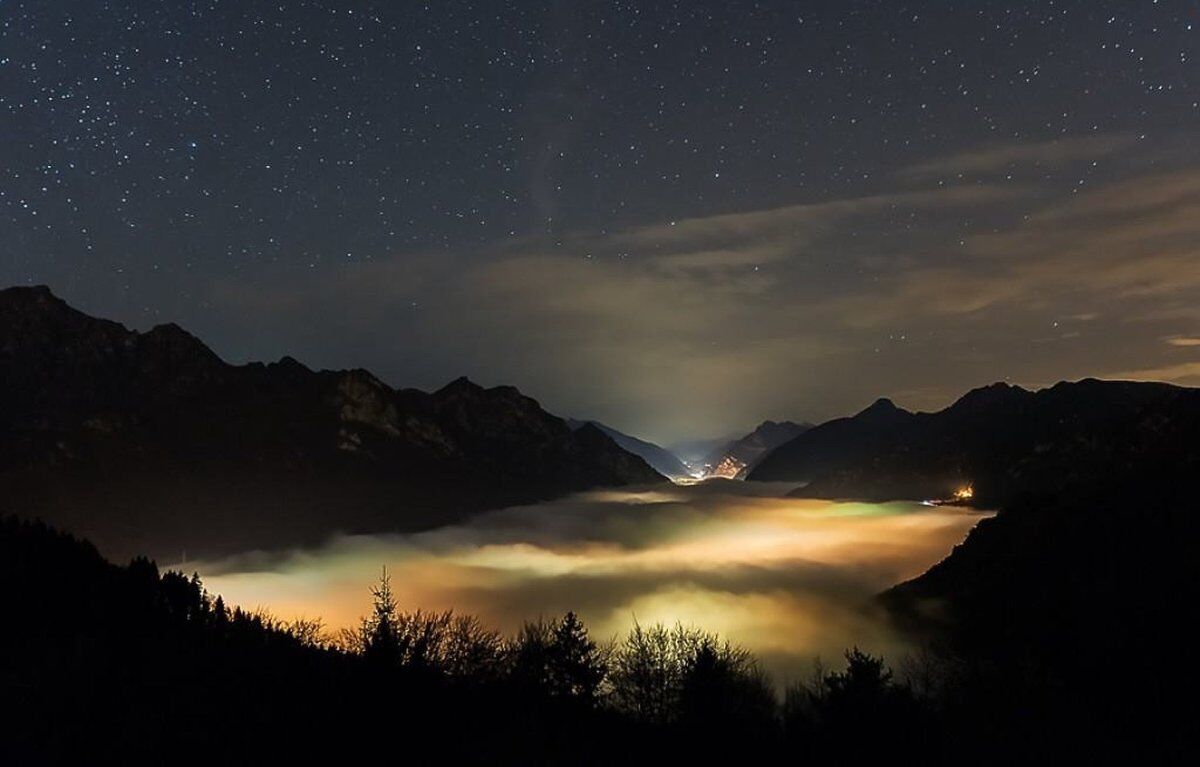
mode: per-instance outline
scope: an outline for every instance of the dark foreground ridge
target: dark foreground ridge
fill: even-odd
[[[395,606],[404,589],[383,579],[374,590],[374,610],[356,630],[328,637],[316,622],[283,623],[230,607],[204,590],[198,579],[167,572],[142,557],[123,568],[106,563],[90,545],[36,523],[0,518],[0,597],[13,624],[0,637],[0,683],[11,708],[0,743],[0,762],[17,764],[64,763],[168,763],[253,764],[316,760],[462,764],[661,764],[682,756],[756,759],[778,754],[813,755],[879,754],[882,741],[891,753],[925,750],[934,704],[899,682],[875,658],[851,653],[846,671],[817,673],[809,686],[794,686],[782,708],[752,655],[697,628],[639,627],[615,645],[598,645],[575,615],[529,623],[514,637],[503,637],[466,615],[399,612]],[[888,740],[857,745],[840,742],[861,726]]]
[[[123,557],[141,553],[167,559],[318,542],[336,531],[355,533],[419,529],[444,524],[473,511],[546,498],[591,487],[660,482],[665,479],[593,426],[576,431],[510,386],[485,389],[462,378],[433,393],[389,387],[366,371],[313,371],[287,356],[274,364],[229,365],[178,325],[162,325],[142,334],[74,310],[43,287],[0,290],[0,495],[7,510],[38,516],[88,537],[107,553]]]
[[[1025,701],[1020,716],[995,720],[995,729],[1021,735],[1032,721],[1050,722],[1081,743],[1109,742],[1133,758],[1171,744],[1175,760],[1197,752],[1196,734],[1174,702],[1188,697],[1197,675],[1192,669],[1172,671],[1174,649],[1190,623],[1199,584],[1194,563],[1200,539],[1194,481],[1200,474],[1200,391],[1157,384],[1085,381],[1032,394],[1020,391],[977,391],[956,406],[979,418],[979,428],[990,430],[996,447],[968,464],[978,468],[984,503],[996,502],[998,515],[981,522],[949,557],[921,577],[887,591],[881,600],[905,626],[936,638],[956,657],[979,659],[974,672],[997,695]]]
[[[574,614],[530,623],[508,638],[465,615],[400,611],[403,588],[384,577],[373,590],[374,610],[353,630],[330,636],[316,620],[282,623],[266,614],[231,609],[193,577],[160,570],[142,557],[121,568],[105,561],[92,546],[43,525],[0,517],[0,599],[12,624],[0,637],[0,687],[11,705],[0,732],[0,763],[261,764],[397,760],[410,763],[623,765],[676,763],[963,764],[1046,763],[1068,757],[1080,763],[1184,763],[1195,746],[1189,711],[1169,695],[1192,689],[1169,646],[1146,647],[1146,658],[1116,654],[1088,670],[1081,685],[1075,660],[1057,652],[1070,627],[1051,621],[1043,627],[1049,637],[998,655],[974,647],[934,645],[892,669],[883,660],[851,649],[835,668],[814,667],[811,678],[790,684],[781,698],[748,652],[695,627],[640,626],[610,644],[595,641]],[[1179,619],[1140,628],[1160,637],[1179,627]],[[1117,606],[1093,623],[1111,631]],[[1097,646],[1119,651],[1122,644],[1100,636]],[[1133,629],[1119,626],[1116,634],[1124,642]]]
[[[1195,738],[1175,702],[1188,696],[1196,675],[1191,669],[1175,671],[1172,657],[1192,613],[1198,584],[1193,558],[1199,541],[1194,481],[1200,474],[1200,390],[1161,384],[1084,380],[1034,392],[1000,384],[973,391],[938,414],[909,413],[882,399],[855,417],[824,424],[776,450],[750,477],[809,482],[795,494],[821,497],[948,498],[958,489],[972,487],[974,504],[999,511],[979,524],[962,545],[924,575],[889,590],[880,599],[901,625],[932,643],[938,656],[969,669],[970,679],[952,695],[964,711],[982,703],[971,696],[987,695],[991,709],[986,726],[999,739],[1068,743],[1097,760],[1110,761],[1118,751],[1132,760],[1150,753],[1170,760],[1195,751]]]

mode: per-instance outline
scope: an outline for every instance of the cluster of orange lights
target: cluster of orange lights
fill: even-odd
[[[974,494],[973,488],[970,484],[957,489],[954,493],[954,499],[958,501],[966,501],[972,499]]]

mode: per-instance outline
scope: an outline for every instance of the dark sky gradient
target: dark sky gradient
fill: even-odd
[[[170,319],[190,328],[231,362],[292,355],[315,367],[367,366],[393,384],[435,387],[463,373],[486,384],[514,383],[559,413],[594,418],[659,441],[746,428],[764,417],[818,420],[853,410],[886,393],[914,407],[938,407],[969,386],[1000,379],[1035,385],[1092,374],[1200,382],[1200,2],[1190,0],[977,2],[340,2],[0,0],[0,284],[46,283],[78,307],[142,328]]]

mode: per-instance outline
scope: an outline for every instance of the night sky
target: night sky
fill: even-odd
[[[858,409],[882,394],[919,409],[943,406],[968,387],[1002,379],[1034,386],[1091,375],[1200,382],[1200,1],[872,2],[389,2],[0,0],[0,285],[45,283],[79,308],[143,329],[164,321],[180,322],[233,362],[291,355],[314,367],[367,367],[392,384],[434,388],[463,373],[484,384],[513,383],[559,414],[595,418],[660,442],[741,430],[766,417],[818,420]]]

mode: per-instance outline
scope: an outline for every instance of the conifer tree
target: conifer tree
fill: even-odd
[[[365,657],[372,662],[382,665],[394,666],[399,662],[400,649],[398,619],[396,601],[390,586],[390,578],[384,566],[378,584],[370,589],[373,599],[373,610],[371,616],[364,621],[363,640],[363,648]]]
[[[568,612],[554,626],[549,652],[550,658],[549,668],[551,693],[556,696],[571,699],[590,704],[595,701],[599,687],[606,675],[606,659],[602,650],[590,639],[586,627],[574,612]]]

